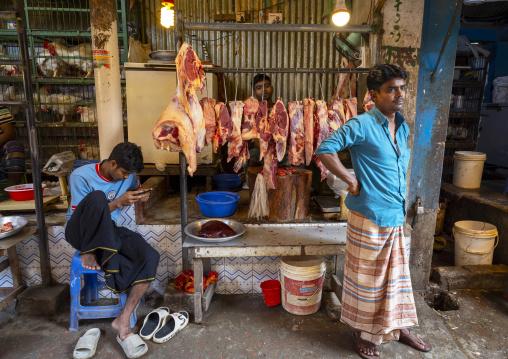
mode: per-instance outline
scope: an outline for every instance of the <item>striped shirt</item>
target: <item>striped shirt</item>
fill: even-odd
[[[0,106],[0,126],[11,123],[14,124],[15,122],[13,117],[8,107],[2,106]],[[0,130],[0,134],[4,132]]]

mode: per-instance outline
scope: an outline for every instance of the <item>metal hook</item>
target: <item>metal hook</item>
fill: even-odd
[[[324,101],[324,94],[321,82],[320,80],[320,76],[317,76],[317,77],[321,91],[322,97]]]
[[[265,85],[264,87],[265,75],[265,69],[263,66],[263,77],[262,92],[262,100],[264,100],[264,89]]]
[[[235,99],[235,103],[237,101],[237,97],[238,83],[239,82],[237,78],[236,78],[235,82],[236,81]],[[237,66],[237,76],[239,73],[239,69]]]
[[[223,81],[224,87],[225,101],[226,106],[227,104],[227,96],[225,80],[225,74],[223,74]]]

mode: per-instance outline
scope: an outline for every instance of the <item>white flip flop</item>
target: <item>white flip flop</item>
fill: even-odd
[[[163,320],[163,324],[159,330],[153,335],[153,341],[156,343],[163,343],[169,340],[173,337],[182,329],[188,324],[189,320],[189,314],[185,311],[178,311],[180,312],[173,313],[168,316]]]
[[[74,350],[73,355],[73,359],[86,359],[91,358],[95,354],[98,341],[100,337],[100,331],[98,328],[94,328],[87,331],[78,341]]]
[[[139,333],[140,337],[145,340],[149,340],[153,338],[154,333],[158,331],[163,324],[163,319],[169,315],[170,315],[170,310],[166,307],[161,307],[152,311],[146,316],[141,329]]]
[[[127,358],[132,359],[138,358],[144,355],[148,350],[148,346],[141,338],[138,334],[129,335],[123,342],[117,334],[117,341],[122,347]]]

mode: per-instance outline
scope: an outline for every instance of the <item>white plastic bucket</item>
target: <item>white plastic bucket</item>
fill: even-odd
[[[281,289],[282,305],[284,309],[293,314],[300,315],[308,315],[316,312],[320,309],[322,294],[322,289],[326,270],[326,266],[325,262],[322,258],[314,256],[295,256],[293,257],[284,257],[280,258],[279,263]]]
[[[455,266],[471,265],[492,264],[493,252],[498,243],[498,232],[496,226],[485,222],[473,221],[459,221],[454,224],[453,232],[455,240]]]
[[[468,189],[475,189],[480,188],[484,164],[486,158],[486,154],[481,152],[465,151],[456,151],[454,154],[454,161],[453,184],[455,186]]]

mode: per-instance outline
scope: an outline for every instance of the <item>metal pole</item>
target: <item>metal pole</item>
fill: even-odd
[[[24,95],[27,103],[26,112],[27,129],[30,149],[30,155],[34,188],[34,197],[35,201],[37,225],[39,245],[41,276],[42,286],[49,286],[51,283],[51,270],[49,256],[47,236],[45,222],[41,180],[41,175],[39,161],[37,130],[35,123],[35,116],[32,87],[29,58],[24,4],[24,0],[16,0],[15,4],[20,55],[22,63],[21,70],[23,79]]]
[[[369,36],[371,36],[370,40],[371,44],[370,51],[370,67],[380,64],[381,60],[381,35],[379,32],[382,28],[382,17],[381,13],[374,13],[373,25],[378,31],[374,32]]]
[[[268,69],[254,68],[232,68],[214,67],[209,68],[204,68],[204,71],[210,73],[259,73],[257,72],[266,73],[295,73],[299,74],[314,73],[367,73],[371,70],[367,68],[340,68],[342,69],[334,68],[314,68],[310,69],[282,68],[272,68]]]
[[[188,197],[187,174],[187,162],[184,153],[180,151],[179,156],[180,173],[179,171],[180,189],[181,211],[181,226],[182,248],[182,265],[184,271],[189,269],[188,249],[183,247],[186,237],[184,230],[188,223]],[[182,44],[183,34],[183,18],[181,10],[175,10],[174,40],[175,50],[178,52]]]
[[[340,27],[328,24],[279,24],[239,23],[184,23],[185,31],[247,31],[251,32],[255,31],[260,32],[328,32],[339,33],[343,32],[348,33],[372,33],[376,31],[376,27],[369,25],[348,25]]]

